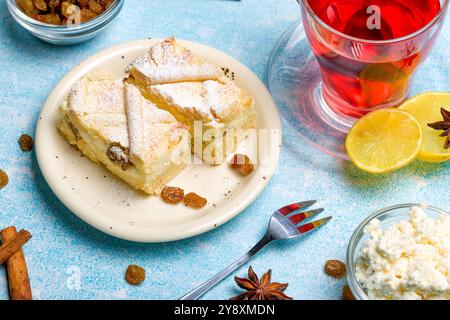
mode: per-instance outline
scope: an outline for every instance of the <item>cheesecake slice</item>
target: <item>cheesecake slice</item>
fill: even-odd
[[[227,78],[219,67],[193,55],[190,51],[180,46],[172,37],[150,48],[149,52],[135,60],[128,68],[129,82],[137,86],[145,97],[149,99],[160,108],[169,112],[179,121],[184,123],[188,126],[191,135],[192,151],[203,159],[208,164],[215,165],[224,162],[229,154],[235,151],[237,144],[246,134],[246,130],[255,128],[256,116],[253,99],[244,91]]]
[[[109,170],[136,189],[141,190],[149,194],[158,194],[164,186],[186,166],[190,155],[190,136],[187,128],[184,124],[179,122],[169,113],[160,109],[143,97],[137,88],[120,80],[113,80],[108,76],[100,73],[95,75],[91,75],[80,80],[73,86],[67,99],[60,108],[61,119],[58,125],[59,130],[69,143],[75,146],[92,161],[103,164]]]

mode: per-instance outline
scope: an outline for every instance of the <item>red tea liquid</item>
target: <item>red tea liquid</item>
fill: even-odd
[[[321,68],[324,85],[324,97],[331,108],[338,112],[359,118],[373,108],[395,105],[402,102],[407,95],[411,76],[419,64],[429,52],[436,37],[428,39],[422,38],[416,41],[428,41],[427,45],[420,45],[413,40],[397,43],[391,46],[386,45],[372,45],[344,40],[323,28],[319,31],[320,41],[317,33],[321,26],[313,29],[304,16],[304,23],[307,35]],[[428,24],[441,10],[440,0],[307,0],[314,13],[324,22],[335,30],[350,36],[360,39],[381,41],[401,38],[414,33]]]

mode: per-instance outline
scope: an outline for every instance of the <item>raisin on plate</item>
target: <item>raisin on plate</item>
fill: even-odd
[[[161,193],[161,197],[166,203],[175,204],[180,203],[184,198],[184,190],[180,188],[167,186],[165,187],[164,187]]]
[[[254,165],[251,161],[247,155],[239,154],[235,154],[232,159],[230,163],[231,168],[235,169],[240,171],[242,175],[247,176],[251,174],[255,169]]]
[[[204,198],[196,194],[191,192],[192,193],[188,193],[184,198],[184,201],[185,205],[191,208],[200,208],[204,207],[207,203],[207,199]]]

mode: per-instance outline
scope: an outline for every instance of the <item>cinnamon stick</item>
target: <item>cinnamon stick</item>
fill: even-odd
[[[22,249],[19,248],[16,252],[12,254],[6,262],[9,290],[11,300],[32,300],[32,295],[26,262]],[[0,232],[0,235],[3,243],[6,244],[16,241],[19,243],[25,239],[29,240],[32,236],[26,231],[17,232],[15,227],[8,227]]]
[[[12,238],[6,241],[3,241],[3,245],[1,246],[0,247],[0,264],[2,264],[6,261],[16,252],[21,249],[21,247],[31,238],[31,234],[28,231],[22,230],[18,233],[15,233]]]

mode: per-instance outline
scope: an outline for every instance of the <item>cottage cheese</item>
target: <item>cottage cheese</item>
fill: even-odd
[[[356,278],[371,299],[395,299],[420,300],[439,299],[450,300],[450,216],[444,215],[435,219],[430,217],[419,207],[410,209],[408,221],[402,221],[383,231],[380,227],[380,220],[372,220],[364,231],[372,236],[364,244],[356,268]]]

